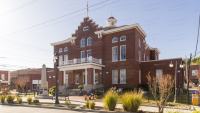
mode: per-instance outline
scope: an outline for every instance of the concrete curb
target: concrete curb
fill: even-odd
[[[33,105],[26,105],[20,104],[8,103],[10,104],[6,103],[0,103],[0,105],[15,106],[31,107],[40,108],[56,109],[69,110],[73,111],[77,111],[92,112],[107,113],[107,112],[114,113],[133,113],[131,112],[127,112],[113,111],[102,110],[98,110],[84,109],[69,108],[61,107],[54,107],[56,106],[51,107],[53,106],[49,107],[45,106]]]

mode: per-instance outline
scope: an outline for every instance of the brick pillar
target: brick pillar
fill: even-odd
[[[88,68],[88,84],[93,84],[93,68]]]

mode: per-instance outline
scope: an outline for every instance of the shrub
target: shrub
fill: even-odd
[[[112,88],[108,91],[107,92],[104,98],[104,104],[105,108],[109,110],[109,111],[113,111],[115,108],[119,97],[117,92],[115,88]]]
[[[29,97],[27,99],[28,104],[31,104],[32,99],[33,98]]]
[[[34,99],[33,102],[35,104],[39,103],[39,100],[38,99]]]
[[[135,89],[132,87],[124,87],[123,90],[123,92],[132,91]]]
[[[196,111],[192,111],[192,113],[200,113],[200,111],[198,110],[194,110]],[[176,113],[181,113],[179,112],[178,112]]]
[[[143,94],[141,90],[140,89],[138,93],[136,92],[127,92],[123,94],[121,100],[122,98],[122,106],[125,111],[134,112],[136,112],[141,104],[142,102],[142,98]]]
[[[1,103],[5,103],[5,100],[6,96],[5,95],[1,95],[0,97]]]
[[[140,84],[138,87],[138,89],[140,89],[144,91],[149,91],[149,89],[148,84]]]
[[[83,85],[79,85],[78,87],[79,89],[83,89],[85,87]]]
[[[15,96],[12,96],[11,95],[7,96],[7,99],[6,99],[8,103],[13,103],[13,102],[15,98]]]
[[[20,105],[22,102],[22,98],[18,97],[17,100],[17,101]]]
[[[69,101],[65,101],[65,105],[67,105],[67,106],[71,105],[71,102]]]
[[[89,100],[86,100],[85,105],[88,109],[89,107]]]
[[[92,109],[96,108],[95,107],[95,102],[90,102],[89,104],[89,108]]]

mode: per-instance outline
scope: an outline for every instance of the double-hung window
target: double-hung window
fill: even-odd
[[[123,83],[121,84],[126,83],[126,69],[121,69],[120,72],[120,83]]]
[[[64,55],[64,63],[67,64],[68,64],[68,55]]]
[[[139,61],[141,61],[141,54],[139,50]]]
[[[81,42],[81,47],[85,47],[85,39],[82,39]]]
[[[118,61],[118,47],[116,46],[117,47],[113,47],[112,50],[112,61]]]
[[[63,63],[63,56],[59,56],[59,65],[62,65]]]
[[[139,84],[141,84],[141,70],[139,70]]]
[[[88,54],[87,56],[89,57],[92,56],[92,50],[87,50]]]
[[[1,74],[1,79],[4,80],[5,80],[5,74]]]
[[[85,58],[85,51],[81,51],[81,58]]]
[[[196,76],[197,74],[197,70],[192,70],[192,76]]]
[[[98,75],[99,74],[95,73],[95,83],[98,84]]]
[[[76,75],[76,79],[75,83],[78,84],[79,84],[79,75]]]
[[[92,44],[92,38],[90,36],[87,40],[87,46],[91,46]]]
[[[118,84],[118,70],[113,70],[112,73],[112,84]]]
[[[120,45],[120,60],[126,60],[126,45],[122,45],[121,47]]]
[[[157,84],[160,80],[161,81],[163,74],[163,70],[161,69],[157,69],[156,72],[156,82]]]

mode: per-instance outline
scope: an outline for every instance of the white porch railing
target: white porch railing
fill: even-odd
[[[73,60],[61,61],[59,62],[59,66],[67,65],[74,64],[87,63],[91,62],[89,63],[95,63],[102,64],[102,59],[93,58],[91,55],[90,57],[75,59],[77,58],[71,59]]]

